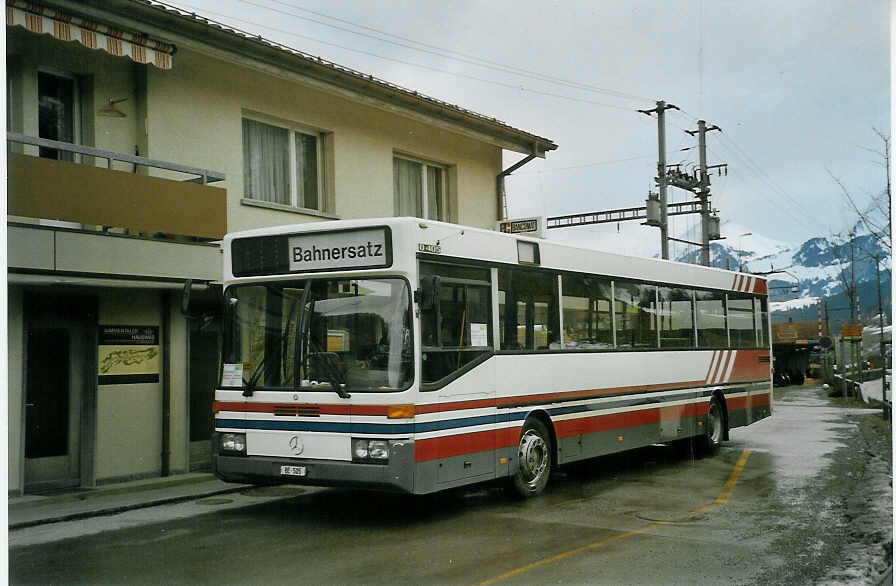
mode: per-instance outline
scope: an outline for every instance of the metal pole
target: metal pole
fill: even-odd
[[[701,265],[710,267],[709,232],[709,220],[710,216],[709,201],[709,178],[707,170],[706,151],[706,122],[703,120],[698,120],[700,183],[701,190],[699,195],[701,204]]]
[[[665,121],[664,114],[666,107],[665,101],[659,100],[657,104],[658,136],[658,182],[660,201],[660,219],[661,259],[669,259],[668,227],[667,198],[666,163],[666,150]]]

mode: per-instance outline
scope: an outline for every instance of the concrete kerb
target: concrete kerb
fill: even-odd
[[[51,496],[37,501],[32,500],[16,503],[11,500],[8,509],[10,521],[8,527],[9,531],[47,524],[85,519],[94,517],[115,515],[124,512],[149,507],[172,504],[240,491],[250,487],[250,485],[237,484],[225,485],[210,475],[197,475],[197,477],[165,480],[156,479],[126,487],[109,487],[89,491],[69,493]],[[131,499],[117,498],[115,503],[103,501],[123,495],[132,495]],[[210,484],[208,488],[196,488],[203,482]],[[65,510],[75,508],[80,510]],[[21,520],[14,520],[18,516]]]

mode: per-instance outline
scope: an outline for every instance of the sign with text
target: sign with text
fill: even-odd
[[[541,217],[533,217],[529,218],[521,218],[499,221],[496,229],[500,232],[510,234],[521,234],[539,237],[544,237],[545,223],[545,219]]]
[[[378,268],[391,266],[391,244],[387,228],[375,228],[355,230],[290,235],[288,239],[289,265],[289,272],[299,272],[333,270],[341,270],[351,268]]]
[[[160,363],[159,326],[110,325],[100,325],[98,335],[98,385],[153,383],[159,383]]]
[[[843,325],[841,328],[841,337],[845,339],[861,339],[864,327],[861,325]]]

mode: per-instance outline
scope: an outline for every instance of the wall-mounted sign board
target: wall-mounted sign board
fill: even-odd
[[[103,385],[122,384],[159,383],[160,363],[159,326],[111,325],[100,325],[98,335],[98,384]]]

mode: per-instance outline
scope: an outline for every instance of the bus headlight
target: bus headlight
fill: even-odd
[[[244,455],[246,452],[246,435],[243,433],[222,433],[220,436],[220,442],[219,444],[222,452],[230,452]]]
[[[354,462],[377,463],[385,464],[388,463],[389,453],[389,444],[388,440],[378,439],[352,438],[352,454]]]

